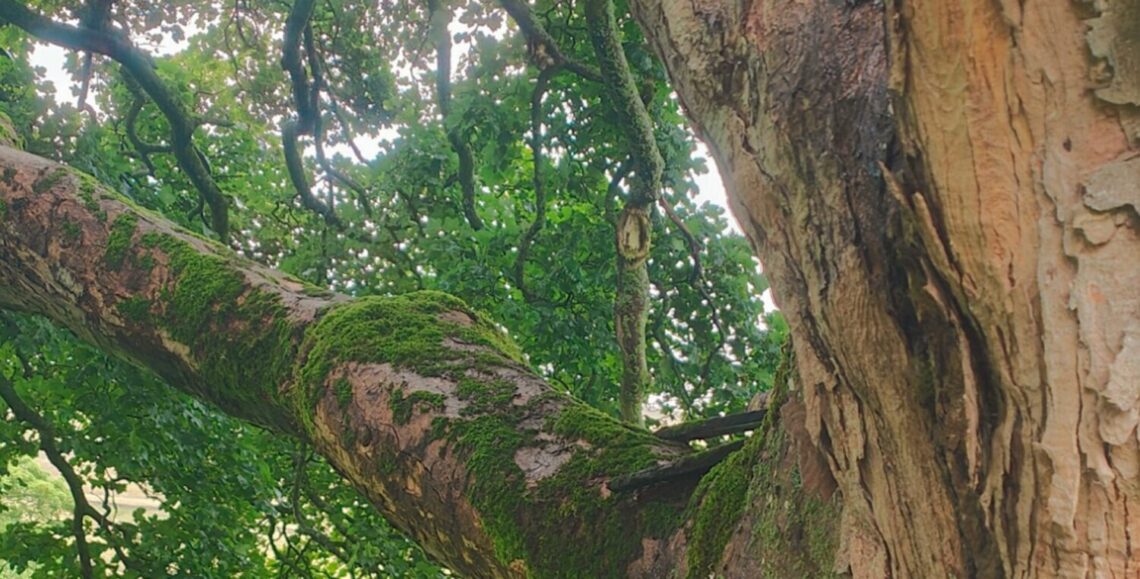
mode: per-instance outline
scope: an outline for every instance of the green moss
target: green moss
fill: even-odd
[[[342,433],[340,440],[341,448],[350,449],[355,445],[357,438],[356,429],[353,429],[348,418],[346,415]]]
[[[7,114],[0,112],[0,145],[8,146],[19,149],[23,148],[23,140],[17,132],[11,119]]]
[[[159,248],[165,244],[170,245],[173,240],[167,236],[153,231],[145,233],[140,237],[139,244],[143,247],[152,249]]]
[[[501,365],[509,361],[511,352],[500,349],[510,341],[496,328],[467,307],[461,300],[440,292],[422,291],[391,297],[375,296],[365,297],[334,307],[306,334],[304,347],[308,353],[306,362],[300,369],[301,392],[295,399],[299,416],[307,416],[323,392],[328,374],[337,364],[348,361],[391,364],[398,368],[410,370],[421,376],[449,376],[457,380],[470,365],[472,353],[450,347],[445,343],[447,339],[488,348],[478,354]],[[453,321],[451,316],[455,311],[465,314],[473,323]]]
[[[691,515],[694,522],[689,542],[688,561],[688,578],[707,577],[718,560],[742,515],[749,498],[749,489],[764,436],[758,433],[739,451],[732,454],[702,479],[691,504]]]
[[[69,242],[74,242],[79,238],[81,231],[79,225],[69,219],[65,218],[62,224],[62,229],[65,239]]]
[[[683,502],[649,502],[634,494],[604,493],[600,487],[603,481],[640,470],[657,463],[654,449],[662,443],[644,431],[627,426],[580,403],[569,403],[559,414],[548,419],[542,430],[586,442],[554,475],[540,481],[536,487],[529,487],[515,459],[518,449],[539,443],[537,432],[524,430],[520,422],[533,408],[511,404],[516,387],[493,379],[481,380],[468,377],[459,383],[459,396],[468,402],[468,419],[433,422],[433,434],[447,433],[465,457],[471,479],[468,496],[479,513],[481,522],[494,545],[496,556],[505,566],[520,560],[534,563],[529,573],[534,577],[557,576],[608,577],[624,576],[624,569],[638,553],[643,536],[663,537],[680,527]]]
[[[396,424],[403,425],[409,422],[414,411],[418,407],[422,413],[432,410],[443,410],[446,397],[442,394],[424,391],[415,391],[405,398],[402,389],[397,388],[391,392],[390,404]]]
[[[459,381],[457,388],[457,397],[469,403],[464,409],[462,414],[482,414],[509,407],[517,393],[515,385],[509,382],[495,379],[489,380],[480,380],[464,376]]]
[[[644,509],[643,517],[648,536],[656,538],[668,538],[683,522],[684,509],[671,504],[661,503],[650,503]]]
[[[33,183],[32,189],[34,193],[39,194],[43,193],[51,189],[70,173],[65,167],[58,167],[43,175]]]
[[[81,188],[79,192],[80,197],[83,201],[83,207],[93,214],[101,222],[105,222],[107,218],[107,214],[102,208],[100,204],[96,201],[92,193],[93,190],[89,190]],[[94,181],[90,176],[83,175],[88,178],[80,183],[87,183]]]
[[[83,207],[94,214],[99,221],[107,221],[107,213],[95,198],[95,194],[99,187],[99,181],[85,173],[74,171],[75,178],[79,180],[79,195],[83,202]],[[127,204],[134,209],[139,209],[132,203]],[[116,201],[125,201],[125,199],[115,197]]]
[[[204,253],[176,237],[152,232],[142,235],[139,245],[167,255],[170,282],[161,290],[151,309],[156,320],[173,339],[187,346],[201,369],[202,378],[197,385],[202,395],[218,404],[231,413],[264,425],[290,429],[279,406],[264,402],[278,398],[278,388],[291,373],[298,346],[291,324],[277,294],[248,287],[241,273],[225,257]],[[226,339],[217,339],[218,333],[225,333]]]
[[[781,461],[769,460],[758,465],[751,493],[760,503],[749,511],[755,518],[752,535],[754,554],[766,576],[833,577],[834,555],[838,546],[839,509],[834,500],[825,502],[814,496],[810,496],[804,491],[797,472],[779,472],[776,468]],[[766,444],[766,454],[777,458],[784,443],[782,431],[777,431]]]
[[[335,383],[335,388],[338,404],[342,409],[347,407],[352,402],[353,396],[352,384],[346,378],[341,378]]]
[[[583,404],[576,404],[569,407],[551,419],[550,429],[557,434],[582,439],[598,447],[608,447],[622,443],[628,444],[634,441],[643,444],[660,444],[659,440],[643,429],[619,422],[598,410]]]
[[[8,207],[6,202],[4,200],[0,200],[0,220],[6,219]]]
[[[689,535],[688,578],[709,577],[747,510],[752,522],[752,557],[761,564],[762,576],[781,577],[831,577],[836,547],[839,510],[834,500],[826,502],[804,493],[797,468],[786,469],[789,447],[777,413],[767,413],[763,423],[740,451],[731,455],[704,477],[692,497],[686,518],[694,523]],[[778,409],[788,397],[788,378],[793,366],[790,343],[783,346],[783,356],[775,377],[770,406]]]
[[[153,256],[149,254],[143,254],[137,258],[136,264],[137,264],[139,268],[149,271],[153,269],[155,262]]]
[[[440,440],[447,436],[449,429],[450,420],[443,416],[438,416],[433,419],[431,425],[430,440]]]
[[[546,516],[528,529],[528,545],[539,568],[556,571],[560,569],[591,577],[619,577],[639,551],[641,539],[646,536],[663,537],[677,529],[682,521],[683,504],[662,499],[656,502],[640,499],[633,493],[614,493],[606,496],[590,481],[601,481],[642,470],[655,464],[658,460],[652,449],[662,443],[643,430],[630,427],[582,404],[571,404],[548,422],[548,427],[558,434],[590,442],[590,447],[577,452],[555,475],[541,482],[533,500],[536,505],[558,505],[546,508]]]
[[[302,293],[311,297],[329,297],[335,294],[327,289],[319,287],[295,278],[291,278],[290,281],[302,284]],[[287,276],[288,280],[292,276]]]
[[[518,523],[525,501],[521,500],[526,494],[523,473],[514,460],[515,451],[525,442],[524,436],[508,418],[491,415],[455,423],[451,432],[459,449],[467,455],[466,464],[473,479],[469,487],[470,499],[478,511],[487,534],[491,537],[497,559],[507,565],[518,559],[526,559],[527,548],[525,531]]]
[[[138,218],[132,213],[123,213],[112,224],[105,251],[105,261],[111,269],[116,270],[120,268],[132,244],[132,239],[137,226]]]
[[[376,462],[378,472],[381,474],[386,476],[395,473],[398,467],[398,463],[395,454],[388,452],[380,452]]]
[[[689,538],[688,563],[688,578],[707,577],[720,558],[748,503],[757,466],[762,463],[765,448],[773,438],[781,434],[776,412],[768,412],[760,426],[742,449],[732,454],[703,477],[690,502],[688,517],[694,522]],[[773,389],[769,397],[769,407],[779,408],[787,398],[789,374],[793,365],[790,343],[786,342],[782,349],[782,357],[773,380]]]
[[[139,296],[135,296],[119,302],[116,306],[117,311],[128,321],[141,324],[148,322],[151,317],[150,310],[151,302],[145,298]]]
[[[517,392],[515,385],[492,378],[480,379],[469,376],[459,381],[457,395],[468,403],[464,419],[433,421],[433,436],[447,434],[465,456],[471,481],[468,494],[495,549],[496,556],[505,566],[519,560],[533,562],[532,576],[562,576],[572,570],[579,576],[600,577],[619,576],[638,551],[642,536],[663,536],[680,525],[681,504],[645,510],[645,504],[635,504],[633,495],[613,494],[602,496],[601,481],[648,467],[656,462],[653,450],[661,442],[642,430],[634,429],[580,403],[571,403],[543,426],[544,431],[589,442],[553,475],[542,480],[536,487],[529,487],[515,459],[518,449],[537,444],[536,432],[525,430],[519,422],[534,408],[511,403]]]

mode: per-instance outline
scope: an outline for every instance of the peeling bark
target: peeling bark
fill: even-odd
[[[664,63],[692,120],[712,150],[728,186],[730,203],[762,259],[792,329],[810,439],[827,460],[843,499],[841,535],[834,571],[861,577],[958,576],[1134,576],[1140,563],[1136,512],[1138,493],[1137,380],[1140,268],[1134,144],[1137,10],[1128,2],[1023,2],[894,0],[889,2],[639,2],[632,8]],[[723,567],[729,576],[745,576],[742,554],[729,548]]]
[[[678,458],[684,450],[603,418],[555,393],[511,358],[511,347],[462,304],[439,294],[359,301],[327,295],[245,262],[131,208],[59,166],[5,148],[0,155],[0,306],[41,312],[103,348],[143,363],[178,387],[252,421],[311,440],[385,514],[453,568],[475,576],[699,576],[1008,577],[1132,577],[1138,573],[1140,424],[1140,237],[1136,34],[1140,12],[1123,0],[1058,2],[1028,1],[635,0],[631,6],[725,177],[733,210],[763,261],[794,336],[797,392],[779,414],[787,422],[712,469],[681,514],[696,481],[615,494],[608,482]],[[375,347],[364,352],[335,341],[349,329]],[[270,362],[255,368],[241,361],[251,354]],[[426,344],[433,360],[415,355]]]

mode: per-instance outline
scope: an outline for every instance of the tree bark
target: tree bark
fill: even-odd
[[[631,6],[725,177],[732,207],[766,267],[795,342],[796,391],[759,435],[702,478],[618,493],[608,483],[676,459],[686,451],[606,419],[555,393],[528,371],[491,325],[457,301],[437,293],[354,301],[319,291],[231,256],[223,248],[175,230],[57,165],[7,149],[0,155],[0,306],[41,312],[95,344],[153,368],[173,384],[244,418],[312,441],[379,509],[453,569],[474,576],[818,576],[830,573],[862,577],[1132,577],[1140,566],[1138,507],[1140,383],[1140,165],[1135,150],[1140,134],[1140,9],[1122,0],[1057,2],[1045,1],[634,0]]]
[[[790,323],[803,397],[808,457],[821,452],[842,496],[842,520],[833,571],[859,577],[1130,577],[1139,572],[1137,501],[1140,340],[1140,222],[1137,212],[1140,51],[1134,41],[1140,14],[1134,3],[891,0],[885,3],[775,0],[700,2],[634,0],[632,9],[667,68],[686,110],[711,149],[728,187],[730,203],[769,273],[776,299]],[[717,567],[727,576],[747,575],[749,551],[729,545]],[[734,541],[756,540],[742,522]]]
[[[676,563],[667,544],[680,534],[684,509],[700,473],[669,480],[670,484],[624,492],[609,489],[612,480],[691,454],[688,447],[630,428],[552,389],[522,363],[521,353],[493,324],[455,298],[434,291],[354,300],[327,292],[239,258],[218,244],[191,235],[142,210],[68,167],[0,146],[0,307],[42,314],[103,349],[153,370],[174,386],[220,407],[227,413],[310,442],[391,521],[452,570],[472,577],[631,576],[654,577]]]

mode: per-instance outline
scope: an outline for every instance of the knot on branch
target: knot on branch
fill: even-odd
[[[648,208],[642,207],[628,206],[620,213],[617,229],[617,248],[621,257],[627,261],[635,264],[647,258],[649,253],[651,244],[650,229],[650,222]]]

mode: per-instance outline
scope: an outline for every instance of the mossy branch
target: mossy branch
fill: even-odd
[[[625,135],[635,166],[636,181],[631,191],[630,202],[637,206],[647,206],[658,198],[662,185],[664,162],[657,145],[652,120],[639,93],[636,82],[624,53],[612,0],[586,0],[586,14],[589,31],[606,85],[615,101],[623,125],[627,128]]]
[[[224,247],[184,232],[64,166],[10,149],[0,147],[0,170],[10,178],[0,183],[0,307],[42,314],[110,353],[150,368],[172,385],[237,417],[308,442],[399,528],[417,538],[427,551],[458,572],[474,577],[557,576],[569,568],[590,577],[630,568],[643,556],[643,539],[669,537],[681,529],[681,513],[695,483],[662,485],[641,493],[614,493],[609,485],[621,477],[689,454],[691,450],[620,423],[553,389],[526,366],[522,354],[490,321],[455,298],[436,292],[355,299],[316,290],[284,275],[238,258]],[[655,561],[674,561],[679,552],[652,552]]]
[[[646,326],[649,304],[649,282],[646,261],[651,248],[652,238],[649,214],[660,193],[664,163],[657,146],[652,121],[639,94],[636,82],[625,56],[612,2],[608,0],[586,0],[586,16],[590,37],[600,64],[600,69],[626,130],[624,134],[631,153],[635,176],[626,205],[617,220],[616,233],[617,263],[618,272],[614,311],[617,340],[622,353],[623,367],[620,401],[623,420],[639,424],[642,419],[642,399],[650,383],[646,352]]]

